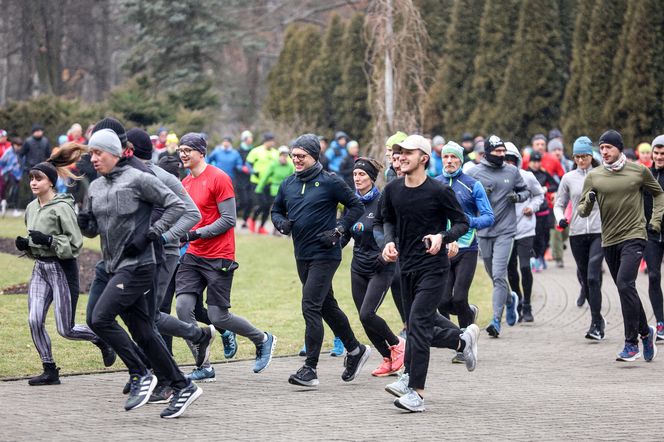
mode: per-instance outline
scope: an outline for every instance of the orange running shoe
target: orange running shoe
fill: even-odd
[[[396,345],[390,347],[391,355],[391,362],[392,370],[396,372],[402,368],[404,364],[405,350],[406,341],[402,338],[398,336],[399,343]]]
[[[388,376],[394,372],[392,368],[392,363],[390,358],[383,358],[383,361],[380,366],[373,370],[371,374],[374,376],[379,377],[383,377]]]
[[[268,235],[268,231],[263,227],[261,227],[258,229],[258,233],[262,235]]]
[[[250,219],[247,219],[247,225],[250,232],[255,233],[256,231],[256,227],[255,222],[252,218],[248,218]]]

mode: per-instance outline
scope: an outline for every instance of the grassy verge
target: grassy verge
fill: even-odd
[[[30,276],[33,266],[33,262],[26,258],[18,258],[17,256],[4,253],[0,253],[0,293],[3,288],[27,282]]]

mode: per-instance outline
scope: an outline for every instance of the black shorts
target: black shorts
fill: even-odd
[[[217,306],[223,308],[231,308],[230,299],[233,276],[234,272],[239,266],[237,262],[225,258],[210,259],[200,257],[187,253],[180,259],[180,263],[176,277],[176,296],[182,294],[193,294],[197,296],[202,296],[203,291],[207,288],[207,304]]]
[[[534,257],[533,247],[534,241],[534,236],[530,236],[519,239],[514,241],[513,249],[516,253],[518,257],[521,266],[526,266],[526,263],[529,263],[531,257]]]

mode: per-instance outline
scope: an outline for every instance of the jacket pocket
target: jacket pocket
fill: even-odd
[[[134,213],[137,211],[139,204],[138,200],[134,196],[134,192],[130,189],[119,189],[116,194],[116,201],[117,213],[120,215],[129,215]]]

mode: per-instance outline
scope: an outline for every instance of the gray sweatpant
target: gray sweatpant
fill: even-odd
[[[513,242],[513,237],[509,236],[501,236],[492,238],[479,238],[479,244],[485,268],[487,272],[492,279],[493,287],[493,293],[492,298],[494,319],[501,321],[504,308],[510,293],[510,289],[508,281],[508,265],[511,254]]]
[[[55,309],[54,314],[58,333],[66,339],[77,340],[97,341],[99,339],[91,329],[84,325],[72,325],[72,309],[70,291],[67,279],[58,261],[50,261],[36,260],[28,290],[28,297],[29,325],[33,341],[42,361],[46,363],[54,363],[50,339],[45,327],[46,316],[51,303],[55,302]]]

